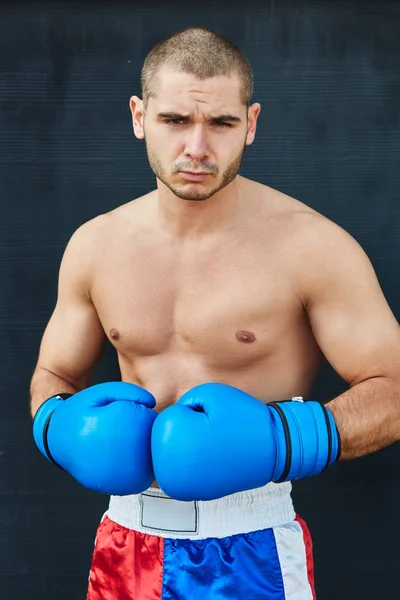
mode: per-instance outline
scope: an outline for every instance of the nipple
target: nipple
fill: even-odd
[[[252,332],[245,330],[238,330],[235,335],[236,339],[241,342],[246,343],[251,343],[255,341],[256,340],[256,336]]]

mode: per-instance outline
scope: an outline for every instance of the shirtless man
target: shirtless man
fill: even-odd
[[[30,391],[35,441],[44,455],[89,488],[111,495],[110,506],[98,528],[88,591],[89,600],[222,599],[314,599],[311,541],[305,524],[292,510],[290,479],[315,475],[340,458],[346,460],[375,451],[400,439],[400,329],[386,302],[367,256],[351,236],[309,207],[266,186],[237,175],[245,146],[253,143],[260,104],[250,104],[253,77],[246,57],[227,40],[203,28],[188,28],[157,45],[147,57],[142,73],[143,101],[134,95],[130,101],[135,136],[146,141],[149,162],[157,180],[157,190],[83,224],[72,236],[61,263],[57,304],[44,334]],[[306,399],[324,355],[350,388],[323,406]],[[117,350],[122,381],[90,386],[92,372],[107,338]]]

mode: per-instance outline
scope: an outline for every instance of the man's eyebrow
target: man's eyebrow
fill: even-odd
[[[157,118],[164,119],[168,119],[175,120],[173,119],[191,120],[191,114],[184,114],[173,112],[161,112],[157,114]],[[229,114],[222,114],[217,116],[209,117],[205,120],[212,122],[227,121],[232,122],[236,122],[241,123],[241,118],[237,116]]]

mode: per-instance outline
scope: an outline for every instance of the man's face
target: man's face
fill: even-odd
[[[149,163],[156,177],[178,197],[187,200],[205,200],[229,184],[236,176],[240,167],[245,146],[253,142],[257,117],[260,109],[259,105],[254,104],[248,111],[240,99],[240,81],[237,76],[227,77],[223,76],[201,81],[189,74],[163,69],[157,77],[156,98],[150,98],[147,111],[143,116],[141,101],[135,97],[130,100],[136,137],[145,138]]]

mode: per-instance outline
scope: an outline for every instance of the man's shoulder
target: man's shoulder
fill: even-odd
[[[111,219],[110,213],[105,213],[96,216],[82,223],[72,234],[68,242],[68,246],[77,250],[87,250],[92,249],[96,246],[93,244],[102,239],[104,233],[107,229],[107,226]]]
[[[256,181],[247,179],[243,181],[249,193],[259,204],[266,212],[270,212],[272,216],[277,215],[302,225],[309,223],[313,227],[322,228],[330,226],[334,228],[340,227],[337,224],[307,204],[283,192]]]
[[[358,242],[344,229],[340,225],[306,204],[284,193],[260,183],[248,180],[252,198],[255,198],[255,209],[254,213],[257,217],[258,227],[267,229],[273,224],[275,229],[281,232],[280,238],[286,241],[286,245],[295,250],[303,250],[311,256],[317,251],[321,257],[324,252],[330,253],[335,252],[347,252],[351,250],[357,251]]]
[[[261,211],[265,217],[291,218],[297,214],[303,214],[318,215],[319,213],[304,203],[284,193],[265,184],[256,181],[241,177],[240,182],[241,189],[244,194],[246,204],[250,200],[255,212],[259,213]]]
[[[246,180],[244,184],[251,199],[254,206],[254,213],[258,216],[264,217],[258,222],[263,223],[267,226],[272,221],[279,221],[287,227],[301,230],[305,226],[309,225],[312,227],[324,227],[325,222],[335,224],[317,211],[303,202],[280,191],[260,183],[253,180]]]
[[[128,224],[130,225],[139,221],[147,203],[146,201],[153,192],[127,202],[94,217],[85,222],[77,228],[72,237],[76,238],[84,242],[87,240],[91,241],[105,239],[115,234],[115,227],[121,233],[123,226]]]
[[[363,249],[357,240],[347,231],[337,223],[317,211],[305,206],[295,205],[281,215],[282,231],[285,233],[281,236],[284,241],[283,246],[301,273],[302,268],[307,270],[311,268],[322,273],[327,269],[331,269],[333,264],[350,261],[365,254]]]

